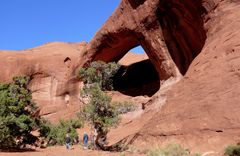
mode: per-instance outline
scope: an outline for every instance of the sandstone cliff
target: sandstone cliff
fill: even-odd
[[[227,144],[239,142],[240,138],[239,134],[240,130],[239,84],[239,74],[240,62],[239,58],[240,46],[240,23],[239,19],[240,15],[240,1],[236,0],[181,0],[177,1],[171,0],[122,0],[120,6],[98,32],[92,40],[87,46],[87,51],[83,55],[87,61],[99,59],[107,61],[118,60],[130,49],[138,45],[143,47],[159,74],[160,79],[163,83],[172,78],[181,78],[180,73],[184,76],[177,84],[162,88],[158,93],[150,102],[146,104],[146,108],[142,115],[124,125],[118,129],[112,131],[109,135],[110,144],[115,143],[123,139],[138,146],[146,147],[148,145],[170,142],[174,140],[189,147],[194,150],[206,151],[211,150],[215,151],[215,155],[219,155]],[[127,133],[124,129],[128,129]]]
[[[214,151],[216,155],[220,155],[225,145],[240,142],[240,117],[239,113],[240,75],[240,4],[239,0],[139,0],[122,0],[121,4],[110,18],[96,34],[89,44],[77,44],[53,43],[20,52],[1,51],[1,67],[5,69],[0,71],[0,80],[9,81],[13,75],[29,75],[32,79],[30,87],[33,91],[34,98],[40,105],[42,109],[42,115],[51,116],[55,119],[67,114],[71,116],[79,107],[76,101],[79,94],[80,82],[76,81],[75,72],[76,67],[84,65],[93,60],[118,61],[133,47],[140,45],[144,48],[151,62],[157,70],[161,84],[160,89],[147,103],[143,104],[145,109],[138,111],[117,128],[112,130],[108,137],[109,145],[117,143],[121,141],[145,148],[155,144],[162,144],[174,141],[184,145],[192,150],[201,152]],[[147,76],[152,77],[148,69],[142,68]]]
[[[86,43],[75,43],[53,42],[30,49],[18,51],[10,51],[4,50],[0,51],[0,66],[3,68],[0,71],[0,82],[10,82],[14,76],[30,76],[31,80],[28,88],[33,92],[33,99],[41,110],[40,114],[52,122],[56,122],[60,119],[66,119],[74,117],[79,109],[81,104],[79,100],[81,85],[81,81],[77,78],[79,65],[80,63],[85,61],[79,57],[86,47]],[[120,64],[126,66],[148,59],[147,55],[141,54],[128,53],[125,57],[120,60]],[[124,95],[118,92],[111,93],[111,95],[115,101],[120,101],[124,100],[137,101],[141,103],[149,98],[136,98]]]
[[[80,84],[79,80],[77,80],[75,71],[75,65],[77,64],[78,58],[81,52],[85,45],[85,43],[69,43],[53,42],[31,49],[24,50],[20,51],[0,51],[0,62],[2,69],[0,72],[0,78],[1,82],[6,82],[11,80],[13,76],[18,76],[25,75],[30,76],[31,80],[29,87],[33,93],[33,100],[37,103],[41,110],[41,115],[48,117],[52,122],[57,121],[61,118],[67,118],[72,117],[76,114],[74,112],[78,111],[79,107],[79,102],[78,98],[79,96]]]
[[[200,149],[203,151],[217,151],[214,155],[219,155],[226,145],[236,143],[240,141],[240,114],[239,116],[240,109],[239,104],[240,100],[239,96],[240,90],[239,76],[240,66],[240,22],[238,18],[240,15],[240,1],[226,1],[215,1],[215,5],[209,1],[208,5],[212,4],[214,9],[210,10],[205,4],[208,13],[205,20],[204,27],[206,31],[207,38],[204,46],[201,52],[191,64],[188,71],[182,80],[178,84],[174,86],[166,94],[166,102],[162,109],[151,118],[149,123],[144,126],[140,131],[139,136],[139,140],[148,136],[153,136],[156,138],[150,137],[154,140],[158,139],[158,142],[163,142],[168,140],[175,139],[194,149]]]

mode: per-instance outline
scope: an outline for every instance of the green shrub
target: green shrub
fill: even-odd
[[[52,146],[53,145],[64,145],[65,143],[66,134],[68,133],[72,141],[78,137],[77,131],[76,130],[77,128],[81,128],[83,124],[82,121],[78,120],[60,120],[60,121],[57,125],[53,125],[48,122],[44,122],[41,127],[40,130],[40,134],[41,136],[46,138],[48,143],[48,145]]]
[[[147,152],[147,156],[165,156],[163,151],[160,147],[157,147],[150,149],[148,153]]]
[[[46,138],[49,134],[51,129],[50,125],[51,126],[50,122],[46,121],[48,120],[42,119],[40,121],[40,127],[39,129],[40,137]]]
[[[113,78],[114,76],[120,68],[120,65],[113,62],[107,63],[106,63],[102,61],[96,61],[91,63],[90,63],[89,67],[85,68],[81,68],[79,74],[80,78],[82,79],[85,84],[92,84],[97,83],[101,89],[101,90],[105,91],[106,90],[112,90],[113,88]]]
[[[122,152],[122,154],[121,152],[119,156],[126,156],[126,154]]]
[[[136,107],[133,103],[125,101],[123,102],[115,102],[111,104],[117,109],[115,110],[119,113],[117,114],[123,114],[134,111],[135,109],[136,111]]]
[[[30,79],[29,77],[14,77],[13,82],[4,84],[0,84],[0,149],[13,148],[19,148],[23,147],[28,144],[32,144],[38,139],[30,133],[39,128],[39,122],[40,118],[38,117],[37,110],[35,103],[32,101],[32,97],[31,93],[29,89],[27,89],[27,85]]]
[[[181,146],[178,144],[171,144],[167,145],[167,146],[163,148],[157,147],[150,150],[147,155],[150,156],[186,156],[190,154],[189,150],[185,149]]]
[[[142,152],[136,147],[131,145],[127,147],[129,148],[127,150],[132,154],[136,154]]]
[[[230,145],[225,148],[225,153],[224,154],[228,156],[240,156],[240,145]]]

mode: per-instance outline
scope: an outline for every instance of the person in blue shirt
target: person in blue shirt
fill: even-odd
[[[89,137],[87,133],[85,132],[84,131],[83,141],[84,145],[84,149],[88,149],[88,143]]]

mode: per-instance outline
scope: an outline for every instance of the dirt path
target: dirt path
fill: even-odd
[[[66,150],[64,146],[58,146],[56,147],[51,147],[44,149],[37,149],[36,151],[30,152],[32,151],[24,152],[0,152],[0,156],[119,156],[122,154],[120,153],[107,152],[99,151],[83,150],[81,146],[74,146],[72,150]],[[136,156],[139,154],[126,154],[126,156],[130,155],[132,156]]]

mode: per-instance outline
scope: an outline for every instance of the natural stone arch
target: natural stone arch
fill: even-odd
[[[200,51],[204,44],[206,36],[203,27],[203,20],[201,17],[202,11],[198,9],[202,8],[200,0],[177,1],[171,0],[141,0],[141,2],[134,0],[122,0],[122,2],[114,13],[97,33],[87,46],[84,55],[86,61],[89,62],[95,60],[102,60],[107,62],[112,61],[117,61],[123,57],[129,50],[136,46],[141,45],[157,70],[159,74],[161,81],[164,81],[170,78],[177,78],[186,72],[191,62]],[[172,20],[171,17],[175,17]]]
[[[88,55],[90,54],[91,57],[89,58],[92,60],[102,60],[106,62],[115,61],[117,62],[118,61],[131,49],[138,46],[139,44],[139,42],[133,31],[129,30],[119,30],[119,32],[115,33],[108,32],[107,34],[101,35],[100,39],[97,39],[92,41],[88,44],[87,49]]]

